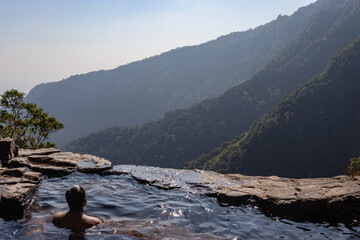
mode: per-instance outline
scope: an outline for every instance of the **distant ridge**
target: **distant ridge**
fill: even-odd
[[[31,90],[25,100],[36,103],[65,125],[63,130],[53,135],[52,140],[60,146],[76,138],[87,135],[96,131],[115,126],[135,126],[158,118],[167,111],[190,106],[206,98],[218,96],[228,89],[248,79],[273,58],[281,48],[291,41],[307,20],[314,7],[307,7],[298,11],[290,17],[286,16],[280,16],[275,20],[269,23],[251,30],[233,33],[197,46],[178,48],[162,54],[122,66],[112,70],[92,72],[86,74],[76,75],[62,81],[43,84],[37,86]]]
[[[239,172],[252,175],[273,175],[289,177],[324,177],[344,174],[350,158],[360,157],[360,41],[360,37],[347,48],[334,57],[329,64],[326,71],[311,80],[303,87],[293,92],[286,97],[267,114],[257,121],[249,131],[208,155],[204,155],[192,163],[193,167],[197,166],[206,169],[229,173]]]
[[[130,128],[111,128],[74,141],[67,145],[65,149],[70,151],[85,152],[105,157],[115,164],[129,164],[150,165],[164,167],[184,168],[186,162],[198,158],[202,153],[207,153],[219,146],[225,141],[230,141],[233,137],[238,136],[247,131],[253,122],[266,113],[284,97],[289,93],[302,86],[314,76],[324,71],[326,66],[333,55],[350,44],[360,33],[360,2],[355,0],[340,1],[334,0],[318,1],[318,2],[310,7],[315,9],[302,29],[292,41],[269,63],[249,80],[227,91],[219,97],[203,101],[190,108],[167,113],[161,119],[147,123],[140,127]],[[203,166],[201,160],[199,165],[189,165],[192,166]]]

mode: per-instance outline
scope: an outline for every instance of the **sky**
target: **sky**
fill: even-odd
[[[48,82],[59,81],[74,75],[105,69],[112,69],[131,62],[144,59],[178,47],[196,45],[215,39],[220,36],[239,31],[245,31],[276,19],[278,15],[290,15],[300,7],[316,1],[314,0],[30,0],[0,0],[0,95],[11,88],[27,93],[38,84]]]

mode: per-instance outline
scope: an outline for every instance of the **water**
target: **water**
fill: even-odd
[[[131,173],[134,177],[126,174],[120,175],[101,176],[93,174],[86,174],[76,173],[66,177],[45,179],[42,184],[35,200],[24,219],[6,222],[0,219],[1,232],[0,239],[69,239],[70,231],[56,227],[51,224],[52,216],[59,211],[66,211],[65,190],[73,185],[78,184],[85,186],[88,196],[88,205],[84,208],[87,214],[98,217],[105,222],[101,225],[88,230],[85,235],[86,239],[213,239],[292,239],[360,239],[359,227],[347,227],[340,223],[334,226],[327,223],[299,223],[284,219],[272,219],[265,216],[257,209],[245,207],[232,207],[217,203],[215,199],[203,195],[211,190],[212,185],[204,188],[200,172],[154,168],[127,166],[116,166],[117,171]],[[154,186],[138,183],[145,179],[151,182]],[[167,188],[171,190],[163,190]]]

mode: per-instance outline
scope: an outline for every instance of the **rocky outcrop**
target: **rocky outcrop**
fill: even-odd
[[[7,219],[17,218],[21,218],[24,212],[27,208],[31,202],[33,198],[42,179],[42,174],[40,173],[30,171],[25,168],[16,168],[10,169],[4,168],[0,168],[0,192],[1,196],[0,207],[0,217]]]
[[[0,139],[0,158],[2,167],[0,167],[0,193],[1,197],[0,206],[0,217],[7,219],[16,219],[21,218],[31,202],[41,182],[43,176],[52,177],[64,176],[72,173],[76,171],[87,173],[102,173],[112,169],[112,163],[104,159],[90,155],[83,155],[66,152],[62,152],[56,149],[18,150],[12,139]]]
[[[254,176],[247,176],[239,174],[234,174],[224,175],[211,172],[204,172],[204,181],[215,184],[215,193],[210,194],[218,199],[219,202],[227,203],[231,205],[247,205],[259,208],[264,214],[273,217],[282,217],[298,221],[308,221],[323,222],[321,221],[347,222],[358,221],[360,214],[360,178],[351,179],[346,176],[340,176],[329,178],[316,178],[300,179],[284,178],[273,176],[268,177]]]
[[[51,149],[25,150],[19,149],[19,156],[8,160],[2,160],[2,165],[10,168],[19,167],[25,167],[30,169],[33,171],[42,173],[50,177],[55,177],[64,176],[76,171],[84,172],[89,173],[99,173],[103,172],[112,168],[111,162],[102,158],[86,154],[84,155],[67,152],[61,152],[60,150],[49,148]]]

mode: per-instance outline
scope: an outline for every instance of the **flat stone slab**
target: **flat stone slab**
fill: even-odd
[[[347,222],[360,219],[360,178],[351,179],[346,176],[339,176],[331,178],[317,178],[299,179],[283,178],[275,176],[266,177],[256,176],[247,176],[239,174],[232,174],[224,175],[212,172],[203,172],[204,181],[209,183],[214,184],[216,193],[211,195],[217,198],[219,202],[227,203],[233,205],[246,205],[259,208],[265,214],[269,216],[283,217],[294,220],[305,221],[338,221]]]
[[[31,155],[49,155],[54,153],[58,153],[62,151],[54,148],[43,148],[41,149],[37,149],[33,150],[29,149],[19,149],[19,156],[22,157],[27,157]]]
[[[100,173],[108,170],[112,168],[111,162],[103,158],[98,157],[86,154],[77,154],[69,152],[62,152],[56,149],[45,149],[41,150],[20,150],[19,153],[20,157],[16,157],[9,160],[2,160],[2,165],[10,168],[19,167],[26,167],[32,170],[32,171],[39,172],[50,177],[55,177],[64,176],[72,173],[76,171],[84,172],[89,173]]]

